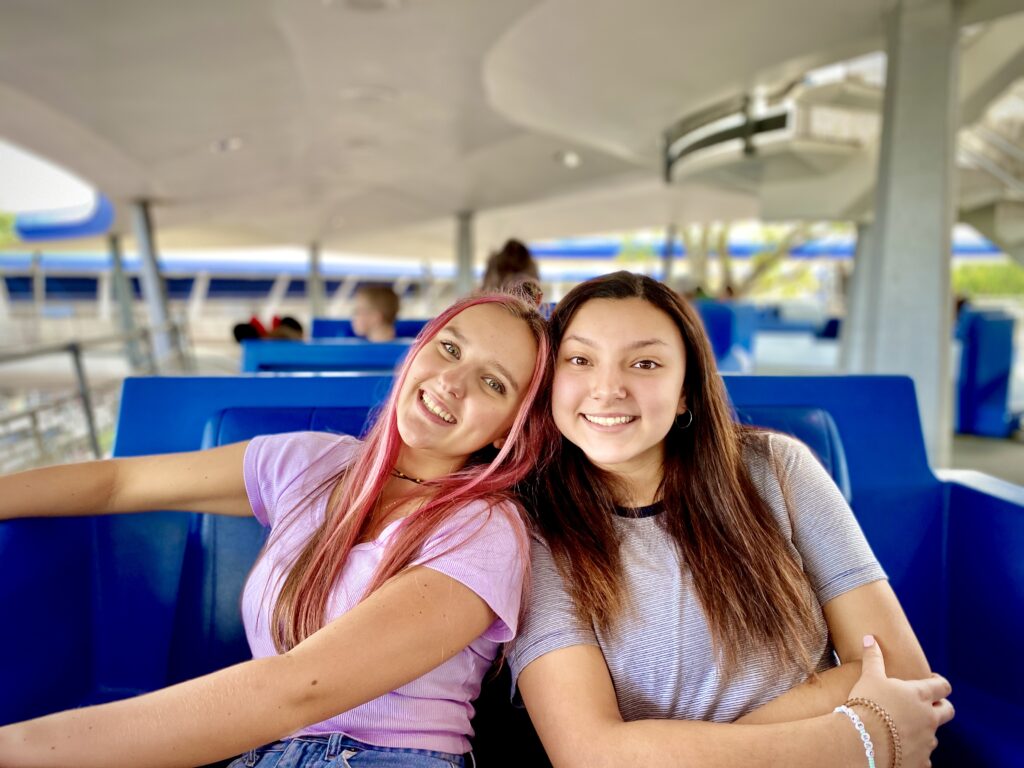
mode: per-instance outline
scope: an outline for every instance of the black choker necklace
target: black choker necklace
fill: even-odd
[[[396,477],[405,480],[410,481],[419,485],[423,485],[426,481],[422,479],[409,476],[404,473],[396,468],[392,468],[391,474]]]

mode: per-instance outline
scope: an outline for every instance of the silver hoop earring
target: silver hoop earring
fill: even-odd
[[[683,431],[688,428],[693,424],[694,418],[692,412],[688,410],[677,416],[675,420],[675,426]],[[683,423],[680,419],[685,416],[690,417]]]

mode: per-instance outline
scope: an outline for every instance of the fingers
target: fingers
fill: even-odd
[[[864,649],[861,661],[862,667],[862,676],[870,676],[878,678],[885,678],[886,675],[883,656],[880,648],[872,635],[865,635],[863,639]]]
[[[955,711],[953,706],[946,697],[933,703],[933,709],[938,717],[938,722],[939,726],[946,724],[955,717]]]
[[[922,699],[936,701],[948,697],[952,691],[951,684],[942,676],[933,674],[932,677],[918,681],[920,693]]]

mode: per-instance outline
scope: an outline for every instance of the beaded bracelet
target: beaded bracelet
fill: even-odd
[[[848,707],[862,706],[870,710],[882,720],[888,729],[891,752],[891,759],[890,764],[891,768],[901,768],[902,758],[902,743],[896,726],[892,718],[886,710],[872,700],[861,697],[850,698],[844,705]]]
[[[876,768],[874,757],[874,747],[869,734],[860,718],[852,709],[845,705],[840,705],[832,711],[846,715],[850,720],[858,732],[864,747],[868,763],[868,768]]]

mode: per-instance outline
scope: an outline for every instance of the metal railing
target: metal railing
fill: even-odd
[[[194,370],[194,362],[187,336],[180,324],[173,323],[163,328],[145,328],[130,333],[112,334],[86,339],[43,345],[25,349],[0,352],[0,366],[58,355],[69,355],[75,385],[72,392],[16,411],[0,414],[0,450],[5,446],[17,455],[26,442],[35,449],[36,461],[0,460],[1,471],[28,468],[61,456],[59,448],[78,443],[81,438],[73,437],[54,440],[54,429],[44,423],[48,414],[60,414],[67,417],[73,404],[77,401],[85,426],[85,436],[89,452],[95,458],[103,458],[99,426],[97,422],[97,395],[115,398],[121,382],[108,382],[97,387],[90,386],[84,362],[84,351],[106,346],[122,344],[131,372],[154,374],[169,361],[175,369],[187,372]],[[173,353],[166,362],[156,360],[154,354],[154,336],[162,331],[171,335]]]

